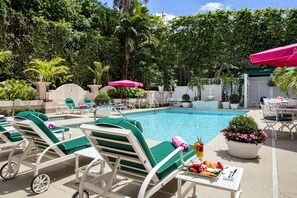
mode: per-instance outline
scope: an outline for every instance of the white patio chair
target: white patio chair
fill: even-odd
[[[135,180],[141,181],[142,185],[138,194],[138,198],[150,197],[162,187],[174,178],[177,174],[179,172],[178,167],[182,165],[184,161],[189,160],[194,156],[195,156],[192,145],[188,151],[183,151],[182,147],[175,148],[171,142],[165,141],[151,148],[148,147],[142,134],[140,129],[129,120],[120,118],[104,118],[97,121],[100,126],[83,124],[80,128],[90,141],[92,145],[107,163],[112,170],[103,174],[93,179],[86,181],[84,179],[88,169],[96,162],[96,159],[88,166],[80,182],[79,191],[73,197],[86,195],[83,190],[88,189],[99,194],[103,197],[122,197],[124,196],[112,191],[115,179],[120,175]],[[99,186],[96,184],[104,182]],[[150,189],[147,188],[151,185]]]
[[[23,153],[18,155],[15,155],[16,148],[22,143],[17,144],[14,148],[10,153],[7,163],[2,166],[0,170],[0,176],[4,179],[10,179],[14,178],[17,174],[19,170],[21,164],[31,168],[34,170],[34,177],[31,183],[31,190],[36,193],[41,193],[45,192],[48,188],[50,184],[50,179],[48,175],[43,173],[40,173],[41,169],[70,160],[75,158],[74,152],[82,149],[90,147],[90,144],[86,137],[82,136],[71,139],[60,141],[56,136],[44,123],[36,114],[26,113],[28,114],[18,114],[11,122],[13,126],[18,131],[29,141]]]

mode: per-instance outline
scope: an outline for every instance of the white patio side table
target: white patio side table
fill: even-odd
[[[84,149],[74,152],[75,156],[75,182],[78,183],[79,183],[79,173],[82,173],[84,171],[85,167],[86,166],[80,167],[79,162],[79,157],[82,156],[87,157],[93,159],[97,158],[98,156],[100,159],[100,156],[94,147],[91,147]],[[99,173],[103,173],[102,172],[105,166],[105,162],[102,158],[102,160],[99,160],[99,161],[96,165],[100,164],[100,168]],[[92,176],[96,176],[97,175],[92,175],[92,173],[89,174]]]
[[[243,173],[243,168],[229,166],[228,168],[225,168],[218,178],[214,178],[201,176],[197,174],[191,173],[186,171],[182,171],[175,177],[177,180],[178,184],[178,188],[177,197],[180,198],[186,197],[186,196],[193,187],[193,197],[197,197],[196,190],[196,185],[199,185],[206,186],[218,189],[226,190],[231,192],[231,198],[237,198],[240,196],[241,190],[240,188],[241,180]],[[230,171],[234,170],[237,169],[233,179],[226,179],[223,177],[227,177],[230,173]],[[190,182],[192,184],[182,191],[182,181]]]

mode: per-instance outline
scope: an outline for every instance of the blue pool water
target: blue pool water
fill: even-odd
[[[220,133],[222,129],[227,127],[229,122],[233,117],[245,114],[248,111],[199,111],[195,110],[173,109],[168,109],[164,110],[157,111],[151,112],[130,114],[126,115],[127,118],[139,120],[143,127],[144,131],[143,136],[144,134],[145,139],[149,139],[162,141],[166,140],[171,141],[172,137],[177,135],[183,138],[187,143],[192,144],[197,140],[197,137],[202,137],[203,142],[207,143]]]

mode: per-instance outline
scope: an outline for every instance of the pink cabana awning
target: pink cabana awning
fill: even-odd
[[[293,44],[268,50],[250,55],[250,62],[253,64],[267,65],[281,67],[296,67],[297,65],[297,43],[296,43],[294,44]]]
[[[108,82],[109,87],[110,86],[119,87],[143,87],[143,83],[133,81],[127,80],[119,80],[121,81],[116,81]]]

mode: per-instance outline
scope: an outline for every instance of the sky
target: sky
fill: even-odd
[[[162,11],[165,15],[166,19],[171,19],[176,16],[187,15],[185,16],[196,14],[199,12],[214,11],[217,9],[225,9],[223,10],[232,9],[237,10],[245,8],[248,8],[252,10],[260,9],[264,9],[269,7],[276,8],[297,8],[297,0],[215,0],[211,1],[207,0],[149,0],[147,6],[151,14],[161,15]],[[107,3],[108,6],[112,8],[113,4],[113,0],[98,0],[103,3]]]

